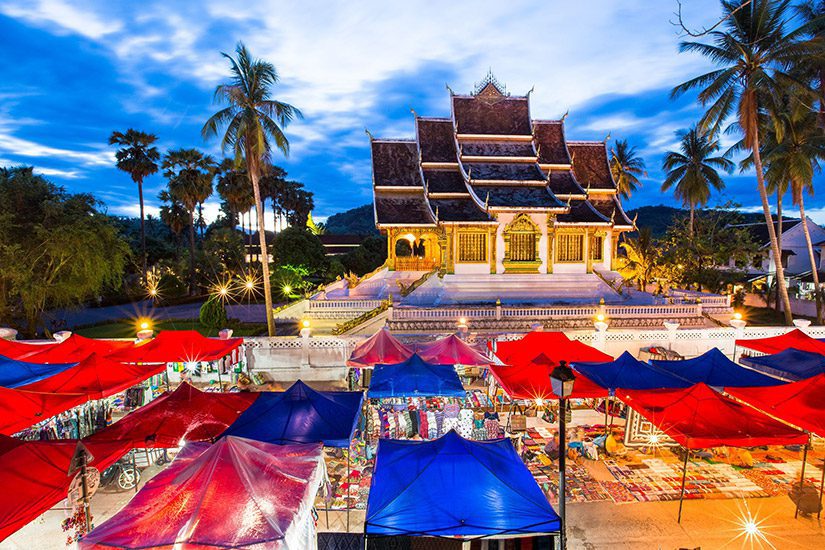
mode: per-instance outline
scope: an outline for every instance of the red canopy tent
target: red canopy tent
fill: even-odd
[[[562,332],[554,332],[532,331],[519,340],[497,342],[495,354],[503,363],[512,365],[529,363],[542,354],[556,362],[563,360],[569,363],[578,362],[602,362],[613,361],[612,357],[600,351],[577,340],[571,340]]]
[[[23,441],[0,435],[0,485],[7,497],[0,499],[0,542],[30,522],[65,498],[74,475],[69,476],[69,467],[77,445],[77,440],[47,441]],[[122,443],[110,443],[85,445],[93,457],[88,464],[102,471],[129,451]]]
[[[204,441],[216,438],[232,424],[243,411],[250,406],[260,394],[251,392],[231,393],[203,392],[188,383],[183,383],[172,392],[164,394],[147,405],[132,412],[110,426],[90,436],[89,441],[118,441],[129,442],[129,447],[178,447],[181,441]]]
[[[134,347],[132,341],[125,341],[94,339],[87,338],[76,334],[73,334],[61,342],[38,344],[29,342],[9,341],[0,339],[0,355],[16,359],[23,359],[29,362],[38,363],[73,363],[78,362],[93,353],[103,356],[107,356],[113,353]]]
[[[820,374],[813,377],[796,382],[779,386],[769,387],[725,388],[727,393],[767,413],[825,438],[825,374]]]
[[[518,365],[491,365],[490,370],[495,378],[507,394],[513,399],[545,400],[559,398],[552,391],[550,374],[558,363],[542,353],[531,362]],[[608,391],[582,375],[576,375],[573,391],[570,398],[585,398],[608,397]]]
[[[787,333],[779,336],[754,339],[737,339],[735,345],[767,354],[773,354],[778,353],[790,348],[811,352],[818,353],[825,355],[825,343],[809,336],[797,328]]]
[[[684,494],[689,449],[694,449],[721,446],[750,447],[768,445],[806,444],[810,436],[756,410],[722,395],[703,383],[683,389],[645,390],[617,390],[616,394],[628,405],[685,448],[678,520],[680,521]],[[775,386],[768,389],[777,389],[784,386]]]
[[[240,338],[219,339],[206,337],[194,330],[180,330],[178,331],[162,331],[155,338],[110,355],[109,359],[125,363],[159,363],[216,361],[230,354],[242,345],[244,339]]]
[[[0,387],[0,434],[13,434],[87,401],[87,397],[82,394],[58,394],[34,392]]]
[[[453,334],[445,338],[433,342],[417,352],[419,356],[427,362],[433,364],[442,364],[472,366],[487,366],[492,362],[489,358],[479,352],[456,335]]]
[[[394,337],[387,328],[383,328],[357,346],[350,355],[347,365],[351,367],[372,367],[377,364],[395,364],[404,362],[413,355],[413,351]]]
[[[28,391],[61,394],[84,394],[87,399],[101,399],[117,393],[143,381],[152,376],[165,370],[165,365],[137,365],[116,363],[101,356],[93,353],[76,365],[55,375],[19,388]]]
[[[321,444],[277,445],[230,436],[222,438],[214,445],[190,444],[168,468],[155,476],[122,510],[81,539],[80,547],[84,549],[122,548],[244,548],[293,549],[314,547],[315,530],[312,509],[317,492],[324,479],[323,449]]]

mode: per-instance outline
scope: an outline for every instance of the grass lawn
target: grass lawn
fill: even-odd
[[[137,329],[133,320],[122,320],[77,328],[73,331],[80,335],[92,338],[135,338]],[[154,322],[152,326],[154,331],[171,330],[196,330],[206,336],[217,336],[220,329],[214,329],[201,325],[197,319],[188,320],[166,320]],[[257,323],[247,323],[231,322],[227,328],[233,329],[233,336],[253,336],[266,335],[266,325]]]

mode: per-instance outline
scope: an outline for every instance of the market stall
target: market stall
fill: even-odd
[[[111,340],[87,338],[76,334],[72,334],[63,340],[56,342],[40,343],[0,340],[0,355],[36,363],[76,363],[93,353],[103,356],[108,356],[114,353],[127,350],[135,346],[132,340]]]
[[[690,451],[720,446],[749,447],[772,445],[807,444],[809,438],[808,434],[789,426],[758,411],[724,396],[705,384],[700,383],[687,388],[650,390],[628,389],[621,388],[616,390],[616,396],[686,449],[684,453],[680,496],[679,521],[686,488],[687,467]]]
[[[315,496],[326,478],[321,444],[278,445],[229,436],[211,445],[200,443],[189,443],[171,465],[148,482],[125,507],[82,539],[79,548],[90,549],[102,548],[197,547],[243,548],[255,547],[291,550],[312,550],[318,546],[312,509]]]
[[[491,363],[491,359],[478,351],[456,335],[456,333],[435,341],[417,350],[417,354],[424,360],[433,364],[443,364],[469,366],[487,366]]]
[[[15,388],[34,383],[57,374],[74,366],[76,363],[47,364],[35,363],[11,359],[6,357],[0,356],[0,386],[8,388]]]
[[[556,364],[562,360],[569,363],[578,362],[603,362],[612,361],[613,357],[603,352],[576,340],[571,340],[562,332],[532,331],[519,340],[503,341],[496,341],[494,347],[494,353],[501,363],[511,365],[523,365],[533,362],[542,355]]]
[[[413,350],[406,346],[394,337],[386,326],[360,344],[353,350],[346,364],[351,367],[364,368],[372,367],[377,364],[386,364],[399,363],[407,359],[413,354]]]
[[[773,337],[750,339],[737,339],[735,343],[738,348],[743,348],[743,355],[775,354],[791,348],[825,355],[825,343],[809,336],[797,328],[785,334]]]
[[[691,386],[691,382],[681,377],[636,359],[629,352],[625,352],[614,361],[601,363],[574,362],[571,366],[576,371],[603,388],[613,392],[618,388],[638,390],[649,390],[667,388],[685,388]]]
[[[436,364],[428,363],[417,354],[414,354],[405,361],[391,364],[376,364],[366,397],[374,399],[418,397],[432,397],[436,396],[465,398],[466,393],[452,364]]]
[[[35,392],[0,387],[0,434],[12,435],[41,421],[47,419],[83,403],[88,400],[84,394],[58,394]]]
[[[676,361],[656,360],[650,361],[655,367],[673,374],[692,383],[703,383],[715,387],[750,387],[773,386],[784,383],[783,381],[773,377],[741,366],[728,358],[717,348],[713,348],[703,354],[691,359]]]
[[[801,380],[825,373],[825,355],[817,352],[804,351],[792,348],[774,354],[757,356],[744,356],[740,359],[743,364],[768,375],[792,382]]]
[[[451,431],[438,439],[426,442],[382,440],[379,445],[366,514],[365,531],[368,537],[382,536],[479,537],[558,533],[561,522],[508,439],[480,442],[470,441]]]

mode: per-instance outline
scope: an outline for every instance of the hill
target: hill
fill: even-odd
[[[667,229],[671,224],[675,217],[690,215],[686,209],[678,208],[662,205],[645,206],[627,211],[628,216],[632,219],[638,215],[637,223],[637,227],[649,227],[654,238],[659,238],[663,237]],[[741,223],[757,223],[764,222],[764,217],[761,212],[751,213],[738,212],[741,219]],[[783,219],[792,219],[786,217]]]
[[[361,235],[365,236],[378,234],[375,224],[373,208],[372,204],[365,205],[335,214],[329,217],[325,225],[327,234],[340,234]]]

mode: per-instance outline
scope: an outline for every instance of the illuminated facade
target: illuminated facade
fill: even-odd
[[[451,118],[416,117],[415,139],[371,139],[375,218],[377,227],[388,236],[388,267],[398,271],[428,271],[436,268],[453,274],[511,273],[587,273],[611,270],[620,232],[633,230],[633,223],[623,211],[609,167],[606,142],[566,141],[563,120],[532,120],[528,96],[509,96],[490,74],[471,95],[451,95]]]

